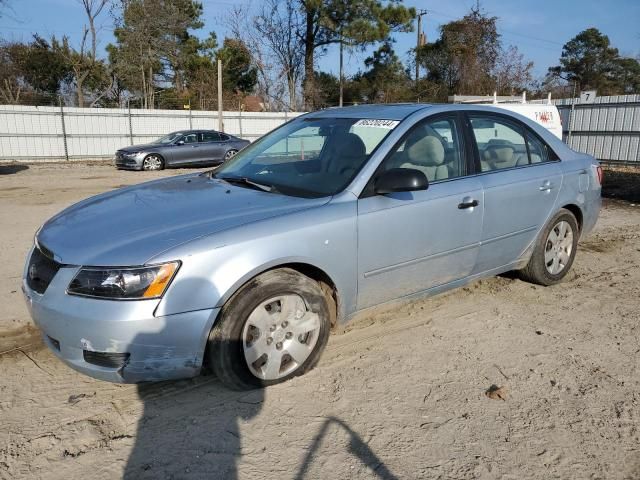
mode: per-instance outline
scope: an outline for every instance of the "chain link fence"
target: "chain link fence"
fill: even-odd
[[[170,132],[191,129],[206,129],[219,130],[252,141],[292,118],[298,116],[300,112],[258,112],[222,111],[222,128],[219,128],[220,117],[217,111],[140,109],[128,108],[88,108],[66,107],[61,103],[57,106],[38,106],[0,105],[0,160],[29,161],[64,160],[84,160],[112,158],[115,151],[125,146],[148,143]]]

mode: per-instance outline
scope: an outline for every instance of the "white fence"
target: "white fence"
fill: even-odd
[[[218,130],[218,111],[162,110],[83,108],[19,106],[0,105],[0,160],[19,160],[24,161],[111,158],[117,149],[129,145],[146,143],[173,131],[192,129],[209,129]],[[296,112],[223,112],[224,132],[252,141],[301,113]]]
[[[554,102],[557,106],[561,114],[565,141],[575,150],[591,154],[604,163],[640,166],[640,95],[621,95],[596,97],[593,103],[580,103],[580,99],[559,99]]]

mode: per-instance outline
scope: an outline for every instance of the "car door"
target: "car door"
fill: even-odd
[[[412,127],[385,159],[358,201],[358,309],[363,308],[446,284],[467,277],[474,268],[479,249],[483,215],[483,194],[480,180],[474,176],[469,176],[471,151],[464,140],[465,136],[458,113],[424,119]],[[424,172],[430,182],[428,190],[377,195],[372,191],[376,176],[390,168],[414,168]]]
[[[521,257],[553,212],[558,193],[562,183],[562,172],[557,158],[551,149],[531,130],[524,123],[507,116],[482,113],[468,113],[475,149],[480,169],[480,178],[484,192],[484,218],[480,249],[475,274],[511,264]]]
[[[190,133],[185,133],[172,149],[172,164],[177,165],[194,163],[198,161],[199,155],[199,149],[201,145],[198,140],[198,132],[188,132]]]
[[[202,132],[202,157],[201,161],[206,163],[215,162],[220,162],[223,160],[226,149],[226,145],[225,138],[229,138],[227,136],[214,131],[210,131],[206,132]]]

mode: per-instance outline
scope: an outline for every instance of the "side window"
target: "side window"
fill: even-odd
[[[403,139],[392,151],[385,161],[382,169],[387,170],[394,168],[408,168],[420,170],[425,174],[430,182],[445,180],[462,176],[466,174],[462,144],[460,135],[455,117],[441,117],[434,120],[430,119],[424,120],[417,124],[405,135]]]
[[[527,142],[529,149],[530,159],[530,163],[532,164],[549,161],[550,158],[549,153],[548,146],[537,137],[532,134],[527,133]]]
[[[515,167],[529,164],[526,144],[522,129],[515,124],[490,116],[472,115],[471,124],[478,149],[481,167],[481,171],[485,172]]]
[[[190,133],[192,134],[188,134],[184,135],[182,140],[183,140],[185,144],[197,143],[198,139],[197,138],[197,133]]]
[[[220,141],[220,134],[216,132],[204,132],[200,135],[202,135],[202,142],[209,142]]]
[[[228,136],[223,134],[219,134],[219,137],[220,141],[225,142],[223,141],[228,141],[229,139],[229,137]]]

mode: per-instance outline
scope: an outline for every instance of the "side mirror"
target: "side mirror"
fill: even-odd
[[[178,140],[176,143],[176,145],[180,146],[185,144],[184,140]]]
[[[395,168],[384,172],[377,178],[374,184],[374,192],[382,195],[397,192],[406,192],[424,190],[428,189],[428,180],[425,174],[421,171],[416,169],[402,168]]]

